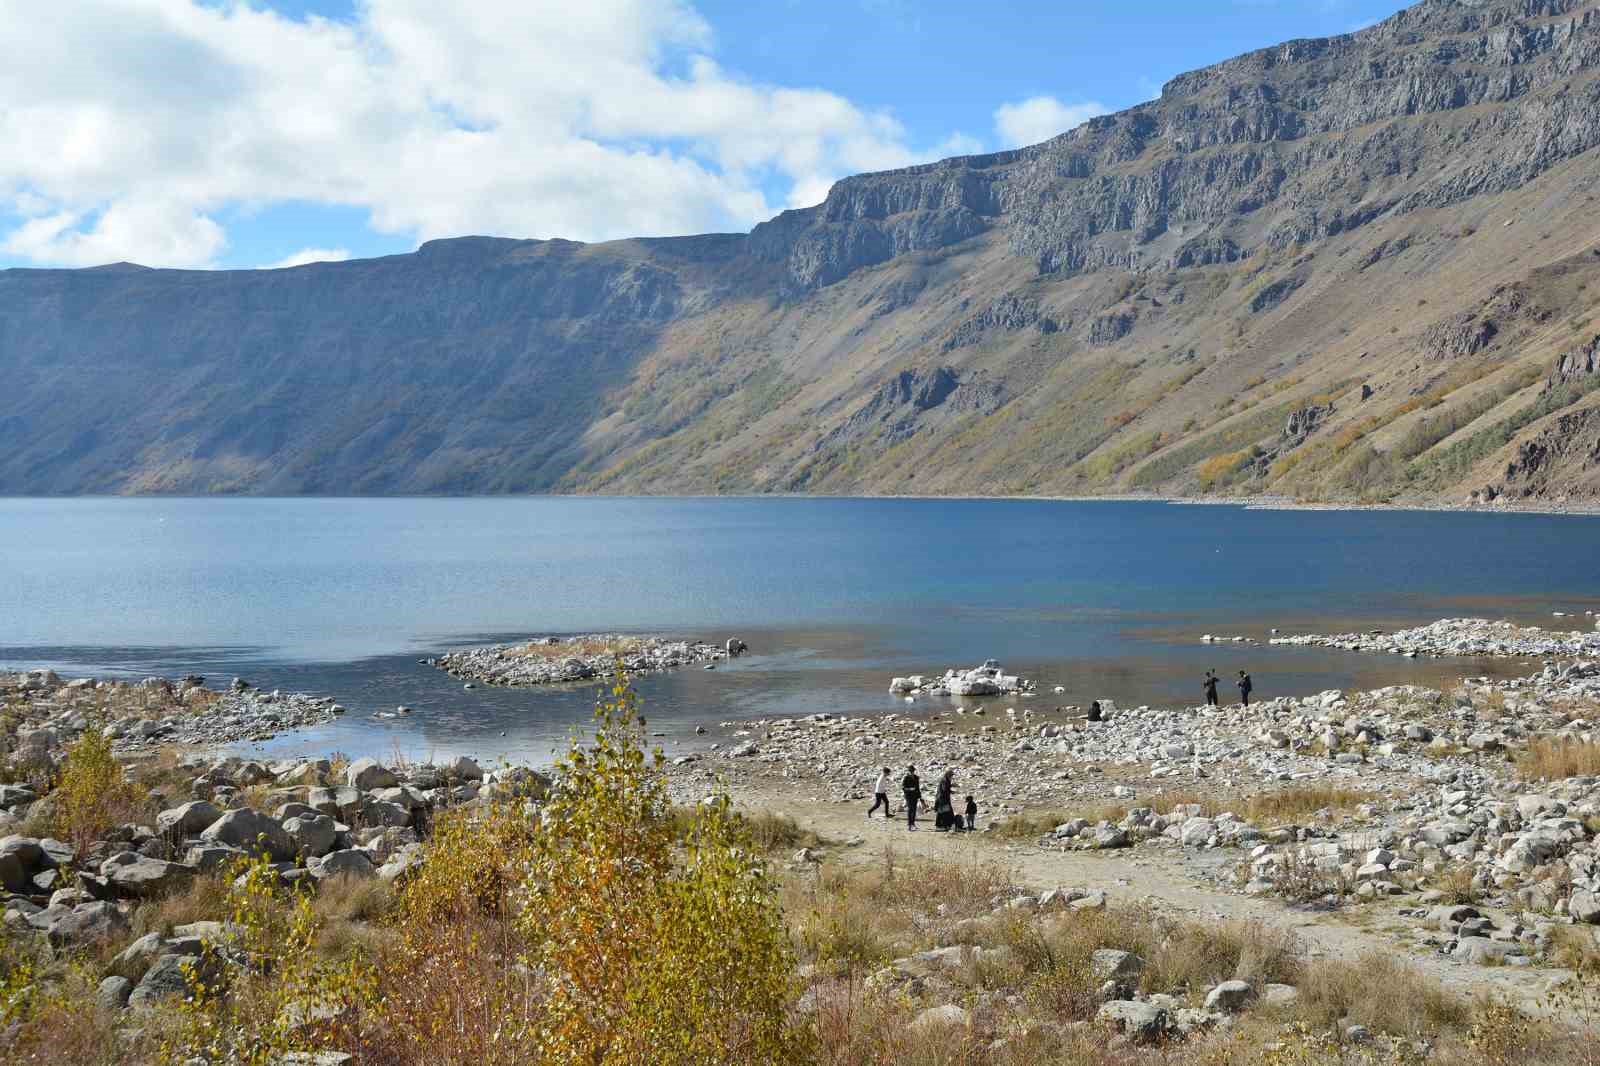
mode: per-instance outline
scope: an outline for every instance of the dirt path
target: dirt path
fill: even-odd
[[[784,813],[828,842],[822,850],[826,861],[855,866],[882,861],[886,848],[897,855],[924,856],[968,863],[994,863],[1009,867],[1017,884],[1039,890],[1060,886],[1104,891],[1111,903],[1147,903],[1171,914],[1198,919],[1254,921],[1294,931],[1311,958],[1354,960],[1376,953],[1403,955],[1411,964],[1453,990],[1469,996],[1485,993],[1500,995],[1530,1011],[1544,1011],[1547,991],[1569,977],[1566,970],[1477,966],[1445,958],[1367,926],[1404,924],[1394,903],[1373,903],[1327,913],[1289,905],[1280,901],[1231,893],[1204,882],[1199,875],[1242,858],[1243,851],[1195,852],[1157,843],[1116,851],[1052,851],[983,834],[944,834],[925,828],[909,832],[902,818],[865,820],[864,805],[796,804],[759,789],[735,790],[740,805]]]

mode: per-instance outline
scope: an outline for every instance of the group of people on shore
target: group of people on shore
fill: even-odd
[[[947,769],[940,776],[932,809],[935,817],[935,831],[974,831],[978,807],[972,795],[966,795],[962,812],[957,814],[954,803],[954,769]],[[915,765],[910,765],[900,781],[908,830],[915,832],[918,812],[927,807]],[[889,798],[892,775],[890,768],[883,767],[874,785],[874,803],[867,813],[869,819],[882,806],[886,820],[894,815]]]
[[[946,769],[940,776],[932,809],[935,814],[935,831],[974,831],[978,808],[974,796],[966,795],[962,812],[956,812],[954,801],[954,769]],[[900,783],[908,829],[915,832],[918,812],[927,807],[915,765],[908,767]],[[886,820],[894,815],[889,795],[893,775],[889,767],[883,767],[873,786],[874,801],[867,813],[868,820],[882,807]],[[1207,706],[1219,706],[1218,689],[1222,679],[1212,670],[1208,670],[1203,683]],[[1253,684],[1250,674],[1241,669],[1235,682],[1242,704],[1248,707]],[[1094,702],[1087,717],[1089,721],[1096,722],[1103,718],[1099,701]]]
[[[1208,670],[1203,685],[1207,706],[1218,706],[1219,702],[1217,690],[1221,680],[1216,674],[1214,670]],[[1238,673],[1238,678],[1235,683],[1239,691],[1241,703],[1248,708],[1253,685],[1252,680],[1247,672],[1241,669]]]

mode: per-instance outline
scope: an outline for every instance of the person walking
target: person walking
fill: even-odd
[[[1207,705],[1214,707],[1219,705],[1218,692],[1219,679],[1212,670],[1208,670],[1203,685]]]
[[[1245,670],[1240,670],[1237,685],[1243,706],[1248,707],[1250,695],[1253,689],[1253,684],[1249,674]]]
[[[902,780],[902,790],[906,809],[908,830],[914,831],[916,827],[916,818],[919,806],[922,802],[922,795],[920,789],[920,780],[917,776],[915,766],[911,765]]]
[[[892,810],[887,793],[891,778],[891,770],[887,767],[883,767],[876,780],[874,787],[874,803],[867,813],[867,819],[871,818],[873,813],[881,806],[885,811],[885,820],[892,816]]]
[[[967,831],[975,831],[975,821],[978,811],[978,806],[973,795],[968,795],[965,800],[965,827]]]
[[[953,801],[953,769],[948,769],[940,776],[934,807],[937,831],[949,831],[955,824]]]

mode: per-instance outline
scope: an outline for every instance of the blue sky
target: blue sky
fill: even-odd
[[[832,180],[849,173],[1041,140],[1093,114],[1148,100],[1171,75],[1286,39],[1348,32],[1398,11],[1396,0],[1215,0],[1179,2],[900,0],[590,0],[581,6],[536,0],[105,0],[7,0],[0,16],[0,266],[86,265],[122,259],[167,266],[240,268],[411,251],[423,239],[467,233],[586,239],[745,228],[782,208],[816,202]]]

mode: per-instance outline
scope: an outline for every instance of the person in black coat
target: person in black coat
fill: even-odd
[[[1219,679],[1213,671],[1208,670],[1203,685],[1207,706],[1219,706],[1217,690]]]
[[[918,807],[923,803],[920,788],[920,780],[916,774],[915,765],[908,766],[908,770],[902,781],[902,789],[907,814],[908,830],[915,830]]]
[[[947,769],[940,777],[934,807],[936,818],[936,830],[947,831],[954,827],[956,820],[953,802],[953,769]]]
[[[1240,694],[1242,704],[1247,708],[1249,704],[1249,698],[1253,688],[1253,684],[1249,674],[1243,670],[1239,670],[1239,678],[1236,683]]]

